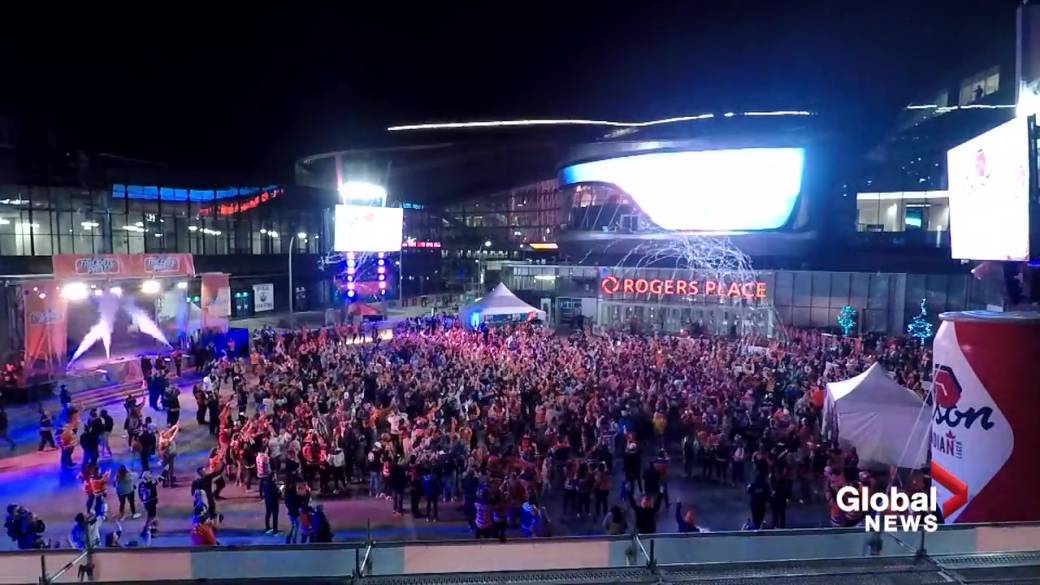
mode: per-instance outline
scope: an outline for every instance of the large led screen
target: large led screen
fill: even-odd
[[[649,153],[575,164],[562,169],[562,181],[564,185],[593,182],[610,183],[627,193],[652,222],[664,230],[675,231],[744,231],[777,229],[787,224],[795,208],[801,188],[805,152],[798,148],[749,148],[745,149]]]
[[[337,205],[335,209],[335,228],[334,241],[335,251],[374,252],[395,252],[401,250],[403,227],[403,210],[399,208],[387,208],[346,205]]]
[[[1027,260],[1029,256],[1029,150],[1027,117],[1018,117],[947,151],[950,206],[951,252],[954,259],[991,260]]]

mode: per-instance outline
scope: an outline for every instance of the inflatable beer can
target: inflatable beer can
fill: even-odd
[[[934,408],[931,433],[931,466],[933,482],[946,523],[1025,521],[1040,520],[1040,495],[1036,490],[1040,476],[1040,316],[1038,312],[1011,312],[967,311],[940,314],[941,323],[934,341]]]

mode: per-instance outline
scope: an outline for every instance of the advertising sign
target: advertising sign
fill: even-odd
[[[95,255],[59,254],[52,257],[53,274],[56,279],[126,278],[185,277],[195,276],[194,260],[191,254],[173,253],[175,254],[101,254]]]
[[[945,522],[995,522],[1040,520],[1040,501],[1029,489],[1040,477],[1035,463],[1040,444],[1040,430],[1032,419],[1040,403],[1035,384],[1040,374],[1040,316],[1020,313],[977,312],[945,313],[934,342],[934,408],[931,435],[932,472]]]
[[[767,299],[767,284],[763,282],[730,282],[715,280],[656,279],[634,278],[622,278],[611,275],[606,275],[600,279],[600,291],[603,297],[609,298],[618,295],[644,295],[648,297],[711,297],[757,299]]]
[[[254,298],[254,312],[270,311],[274,310],[274,285],[271,283],[266,283],[262,284],[253,284]]]
[[[67,335],[66,302],[61,296],[59,283],[52,280],[23,285],[25,334],[25,374],[30,380],[34,378],[48,378],[60,372],[64,365],[67,348]]]
[[[1018,117],[949,150],[947,154],[949,179],[951,252],[954,259],[1028,261],[1030,252],[1029,174],[1029,142],[1028,121],[1027,117]]]
[[[201,329],[206,330],[212,330],[227,331],[229,318],[231,314],[231,291],[228,274],[219,273],[207,273],[202,275],[201,292]]]

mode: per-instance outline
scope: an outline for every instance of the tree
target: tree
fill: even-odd
[[[840,311],[837,318],[837,323],[841,329],[844,336],[848,336],[855,327],[856,323],[857,312],[853,307],[846,305]]]
[[[926,299],[922,298],[920,305],[920,310],[919,314],[915,316],[907,326],[907,334],[915,338],[923,345],[927,339],[931,337],[933,333],[933,324],[928,320],[926,306]]]

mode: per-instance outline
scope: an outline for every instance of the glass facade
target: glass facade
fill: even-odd
[[[57,187],[0,185],[0,256],[48,256],[56,254],[183,252],[202,255],[251,254],[253,255],[288,253],[291,237],[301,233],[307,237],[296,237],[294,245],[297,253],[318,253],[324,250],[322,239],[322,214],[287,201],[281,187],[206,189],[186,189],[151,186],[116,185],[108,190]]]
[[[539,182],[446,207],[443,213],[445,243],[452,248],[479,248],[486,241],[492,242],[492,248],[499,250],[514,250],[525,244],[533,242],[555,242],[561,222],[561,204],[557,181],[553,179]]]
[[[857,232],[889,232],[922,231],[944,232],[949,230],[949,197],[946,191],[907,191],[907,192],[857,193]]]
[[[608,295],[600,287],[605,277],[671,280],[696,278],[688,272],[669,269],[573,266],[544,266],[507,263],[501,267],[500,279],[512,290],[537,304],[537,298],[554,298],[557,319],[566,318],[564,309],[583,299],[594,299],[599,304],[595,319],[599,325],[612,328],[634,327],[644,331],[674,332],[695,329],[720,334],[754,332],[773,335],[778,325],[836,330],[837,315],[845,305],[857,310],[857,331],[901,334],[910,319],[919,313],[922,298],[933,323],[941,312],[985,308],[989,304],[1002,304],[999,283],[977,280],[967,274],[925,274],[816,271],[761,271],[755,281],[763,285],[764,298],[730,299],[709,296],[652,298],[645,294],[624,293],[622,289]]]

